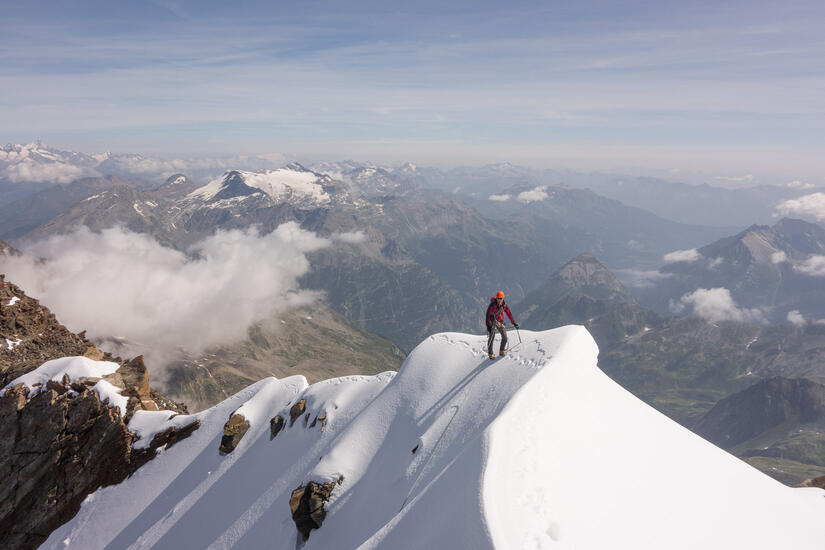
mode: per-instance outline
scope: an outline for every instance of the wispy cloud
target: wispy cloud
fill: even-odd
[[[667,273],[663,273],[657,270],[636,270],[624,269],[622,270],[616,270],[616,275],[625,285],[638,288],[647,288],[652,287],[660,283],[660,282],[673,276],[673,274]]]
[[[697,249],[689,249],[685,250],[679,250],[668,253],[664,255],[663,259],[666,264],[682,262],[689,263],[695,262],[701,258],[701,255]]]
[[[511,195],[507,194],[493,194],[488,197],[488,199],[492,201],[503,202],[509,201],[511,199]]]
[[[494,148],[511,156],[529,151],[532,159],[563,157],[567,147],[581,155],[623,157],[636,148],[633,159],[660,157],[649,153],[665,151],[667,164],[675,158],[769,162],[760,151],[773,149],[778,166],[791,152],[819,167],[812,156],[825,112],[823,66],[819,38],[822,8],[814,3],[773,9],[715,5],[697,11],[680,2],[644,7],[579,4],[563,7],[539,2],[520,2],[516,5],[459,2],[448,9],[426,2],[400,6],[321,3],[298,7],[283,3],[261,4],[251,10],[230,10],[218,5],[164,9],[144,2],[130,7],[115,2],[97,11],[56,6],[45,15],[24,3],[6,9],[0,27],[0,77],[15,83],[5,89],[0,111],[5,139],[15,141],[33,134],[89,144],[111,142],[114,134],[131,149],[177,151],[182,147],[299,147],[308,150],[333,143],[359,144],[369,157],[368,143],[386,139],[429,143],[428,154],[439,154],[436,142],[453,141],[479,147],[478,158]]]

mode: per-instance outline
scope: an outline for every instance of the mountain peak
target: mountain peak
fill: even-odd
[[[612,272],[608,269],[591,253],[583,253],[571,260],[550,277],[550,283],[557,287],[562,286],[568,291],[574,290],[600,297],[614,296],[630,297],[625,288]]]
[[[238,170],[230,170],[221,177],[198,189],[189,194],[188,198],[204,200],[211,203],[222,200],[245,197],[260,193],[279,203],[284,202],[299,203],[303,205],[318,205],[330,203],[331,198],[322,184],[327,182],[327,178],[311,171],[296,163],[291,163],[285,167],[275,170],[262,170],[254,172]]]

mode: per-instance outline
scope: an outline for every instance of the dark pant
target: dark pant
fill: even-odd
[[[493,346],[496,332],[496,327],[502,336],[499,352],[500,353],[504,351],[508,340],[506,329],[503,324],[499,327],[492,326],[488,328],[488,354],[493,354]]]

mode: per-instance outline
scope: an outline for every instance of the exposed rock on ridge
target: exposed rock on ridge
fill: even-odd
[[[4,386],[19,376],[34,369],[46,361],[65,356],[77,356],[95,352],[92,343],[85,339],[84,333],[74,334],[56,320],[54,314],[36,300],[25,295],[22,289],[11,283],[5,281],[5,276],[0,274],[0,387]]]
[[[118,370],[101,378],[89,377],[74,379],[48,380],[44,387],[29,388],[21,383],[7,389],[0,399],[0,548],[37,548],[53,530],[73,517],[86,497],[100,487],[118,483],[155,456],[158,448],[171,446],[192,433],[200,425],[198,421],[157,434],[146,449],[133,449],[136,436],[128,431],[127,422],[137,410],[155,411],[163,409],[186,414],[185,409],[153,391],[149,385],[148,372],[141,356],[129,361],[121,361]],[[20,343],[0,352],[0,389],[19,376],[34,370],[46,361],[67,356],[84,355],[94,361],[112,358],[94,347],[81,335],[75,335],[59,324],[49,310],[0,277],[0,335],[13,337]],[[127,400],[125,416],[121,416],[120,408],[102,399],[93,387],[102,380],[114,385]]]

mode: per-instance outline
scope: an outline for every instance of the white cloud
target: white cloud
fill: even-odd
[[[788,322],[796,326],[803,326],[807,323],[804,317],[798,310],[793,310],[788,312],[787,317]]]
[[[549,197],[546,191],[547,187],[545,186],[539,186],[529,191],[525,191],[518,194],[516,198],[519,202],[527,203],[537,201],[541,201]]]
[[[672,277],[674,274],[665,273],[655,270],[648,271],[624,269],[616,271],[616,276],[625,284],[637,288],[648,288],[653,286],[665,279]]]
[[[149,355],[150,362],[180,349],[193,353],[243,338],[249,326],[282,311],[311,302],[317,295],[300,289],[296,280],[310,269],[306,253],[331,245],[331,241],[301,229],[295,222],[282,224],[269,235],[259,235],[256,230],[220,232],[199,242],[190,250],[192,256],[161,245],[151,237],[115,227],[96,234],[84,227],[70,234],[51,237],[30,246],[23,257],[1,257],[0,264],[9,279],[54,311],[58,318],[73,331],[87,330],[90,338],[123,337],[132,344],[130,349]]]
[[[362,230],[358,230],[349,232],[333,234],[331,237],[333,240],[345,243],[352,244],[359,244],[364,242],[367,240],[367,236]]]
[[[825,255],[813,255],[803,261],[794,265],[794,270],[803,274],[816,277],[825,277]]]
[[[498,201],[503,202],[508,201],[511,199],[511,195],[507,194],[493,194],[488,197],[489,200],[494,201]]]
[[[772,263],[776,264],[788,262],[787,254],[783,251],[779,251],[771,254],[771,259]]]
[[[804,190],[811,189],[815,187],[813,183],[804,183],[799,180],[795,180],[786,184],[787,187],[792,188],[796,188]]]
[[[735,182],[750,182],[754,180],[754,176],[751,174],[747,174],[740,176],[716,176],[716,180]]]
[[[0,178],[5,178],[14,183],[21,182],[41,182],[62,184],[71,182],[82,177],[97,174],[92,171],[72,164],[58,162],[46,163],[21,162],[9,165],[0,170]]]
[[[695,249],[689,249],[687,250],[678,250],[664,255],[663,259],[665,263],[690,262],[697,261],[702,255]]]
[[[792,214],[812,217],[818,220],[825,220],[825,193],[819,192],[784,201],[778,204],[776,208],[779,213],[783,215],[787,215]]]
[[[721,265],[724,261],[724,257],[716,257],[718,258],[714,258],[709,262],[708,266],[710,269],[714,269]]]
[[[746,322],[765,323],[765,317],[763,311],[759,309],[739,308],[735,303],[728,289],[722,288],[705,289],[701,288],[684,295],[677,301],[671,300],[670,307],[674,313],[684,312],[687,306],[692,306],[694,314],[713,322],[728,320]]]

